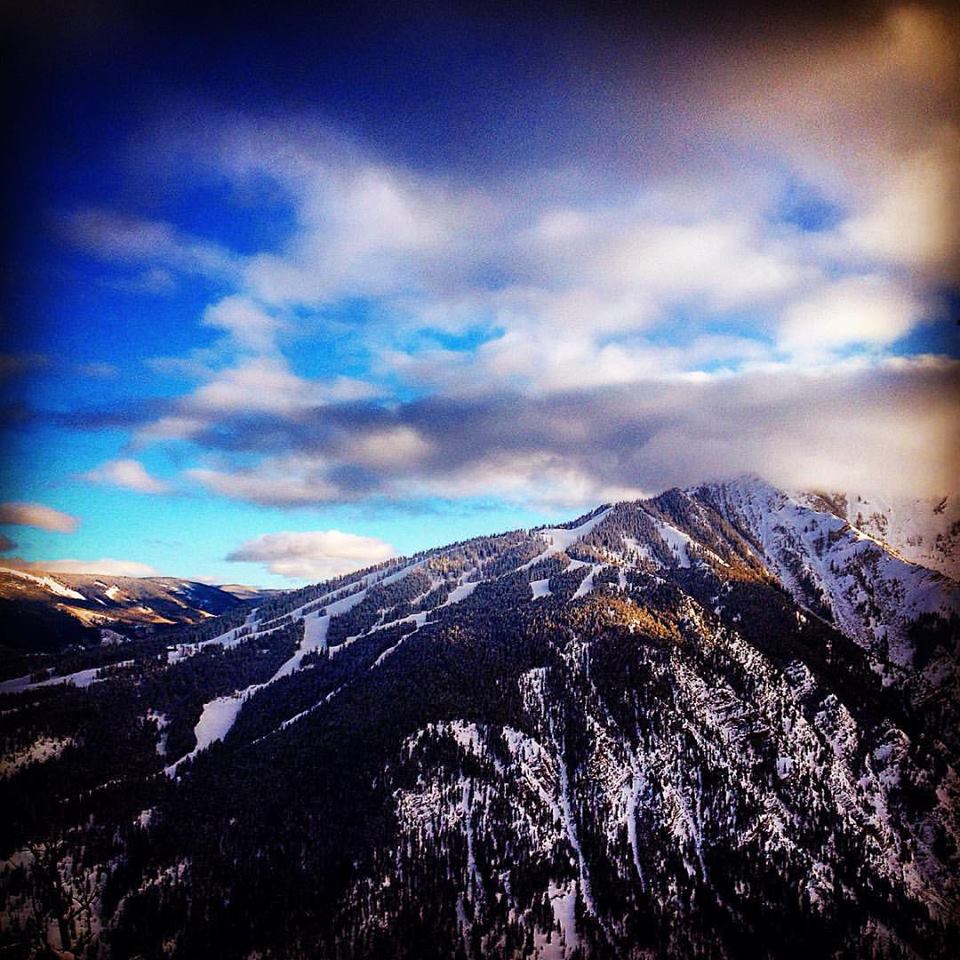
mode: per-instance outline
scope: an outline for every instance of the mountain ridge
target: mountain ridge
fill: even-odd
[[[121,643],[156,629],[199,623],[217,617],[240,603],[247,603],[272,593],[246,588],[230,589],[177,577],[131,577],[90,574],[56,573],[33,567],[27,568],[0,565],[0,617],[5,625],[4,658],[8,663],[30,668],[41,665],[37,657],[58,653],[68,646],[94,646],[100,643]]]
[[[74,660],[58,677],[29,678],[0,690],[20,706],[5,728],[6,757],[37,756],[0,782],[0,800],[28,799],[48,812],[15,814],[0,834],[1,845],[28,865],[26,885],[39,883],[38,838],[54,824],[64,853],[56,863],[62,891],[92,886],[98,896],[67,937],[116,954],[362,957],[582,957],[864,955],[946,957],[960,925],[957,702],[958,588],[949,578],[904,560],[827,509],[819,511],[757,478],[740,478],[594,509],[567,525],[475,538],[271,598],[199,627],[183,627],[164,644],[134,640],[102,667]],[[124,732],[80,720],[96,705],[130,718]],[[105,741],[132,759],[123,773],[103,750]],[[62,859],[81,844],[87,859]]]

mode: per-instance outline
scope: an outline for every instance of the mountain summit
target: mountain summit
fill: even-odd
[[[18,677],[0,685],[5,756],[0,798],[11,815],[0,831],[6,857],[3,946],[105,957],[640,957],[950,956],[960,931],[957,655],[960,589],[950,577],[912,561],[823,495],[791,495],[753,476],[599,508],[567,525],[471,539],[231,611],[199,626],[68,657],[50,675]]]

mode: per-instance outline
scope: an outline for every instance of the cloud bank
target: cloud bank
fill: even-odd
[[[799,375],[775,370],[740,376],[645,383],[531,397],[523,394],[423,399],[387,411],[375,406],[339,406],[278,423],[242,417],[218,423],[199,439],[224,466],[193,471],[193,479],[221,494],[266,505],[290,506],[382,496],[399,501],[432,496],[454,499],[490,495],[543,506],[566,507],[641,494],[753,470],[789,487],[882,488],[892,494],[930,494],[951,489],[957,475],[960,430],[955,413],[960,395],[960,364],[933,359],[890,362],[881,369],[866,365]],[[256,466],[235,468],[228,465],[239,450],[258,453]]]
[[[391,545],[379,539],[346,533],[334,529],[325,531],[295,532],[282,532],[263,535],[243,544],[227,556],[227,561],[261,563],[272,573],[293,579],[319,581],[381,562],[395,556],[396,552]]]

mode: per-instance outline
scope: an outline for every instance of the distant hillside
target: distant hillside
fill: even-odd
[[[12,661],[19,661],[22,654],[55,652],[75,643],[91,644],[102,642],[104,630],[111,631],[105,638],[116,642],[160,626],[198,624],[263,595],[247,587],[247,596],[207,584],[173,578],[140,578],[65,574],[1,567],[0,572],[0,616],[4,625],[4,669]]]
[[[220,590],[229,594],[242,601],[260,601],[274,597],[287,591],[278,589],[260,588],[242,584],[222,584],[218,586]]]

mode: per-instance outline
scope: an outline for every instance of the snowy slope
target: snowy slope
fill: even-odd
[[[960,496],[954,495],[931,498],[888,498],[878,494],[862,491],[849,491],[840,493],[800,493],[796,498],[815,509],[831,511],[865,533],[883,541],[905,559],[943,573],[955,580],[960,580]]]
[[[924,615],[960,616],[960,592],[955,584],[941,574],[902,559],[882,542],[854,527],[830,511],[797,499],[756,477],[744,477],[737,480],[706,485],[689,491],[690,495],[716,509],[754,544],[764,563],[801,603],[833,620],[841,630],[873,651],[883,644],[892,663],[908,667],[916,653],[909,636],[913,624]]]

